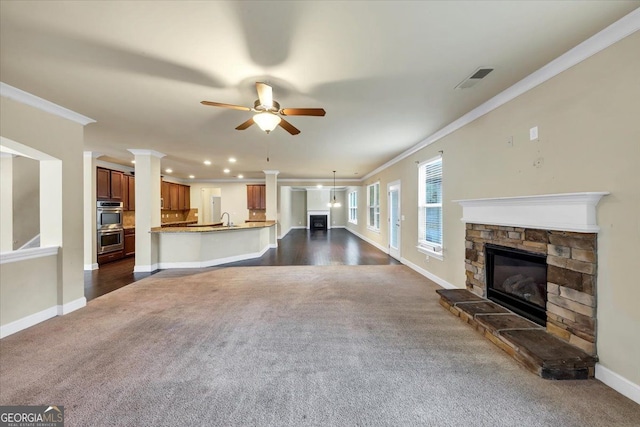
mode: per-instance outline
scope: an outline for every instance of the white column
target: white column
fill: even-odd
[[[139,149],[128,149],[135,157],[135,192],[136,196],[135,229],[136,240],[135,251],[135,263],[134,272],[151,272],[158,269],[158,236],[149,232],[152,227],[161,227],[161,166],[160,161],[165,155],[156,151]]]
[[[53,160],[40,160],[40,235],[41,247],[52,246],[63,246],[63,219],[62,168],[62,161],[55,159]]]
[[[97,172],[97,168],[96,159],[103,154],[97,152],[85,151],[83,159],[83,205],[84,213],[83,230],[84,242],[84,270],[93,270],[98,269],[97,258],[97,250],[96,207],[97,198],[96,194],[97,186],[96,178]]]
[[[0,252],[8,252],[13,251],[13,163],[13,159],[14,155],[5,153],[0,153]]]
[[[277,176],[280,171],[272,170],[265,170],[265,181],[266,203],[266,220],[271,221],[278,221],[278,215],[277,208],[278,210],[277,189]],[[273,247],[277,246],[277,226],[272,227],[273,232],[270,235],[270,245]]]

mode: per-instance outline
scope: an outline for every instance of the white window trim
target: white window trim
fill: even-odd
[[[371,184],[367,185],[367,210],[366,214],[367,224],[367,229],[374,232],[379,234],[380,232],[380,180]],[[370,207],[377,207],[378,211],[378,227],[370,226]],[[377,205],[370,205],[370,187],[378,185],[378,196]]]
[[[357,225],[358,221],[357,219],[358,217],[358,199],[358,194],[357,190],[352,190],[354,191],[349,192],[347,196],[348,204],[347,217],[348,215],[348,222]],[[355,194],[355,206],[351,206],[351,194]],[[352,220],[351,215],[351,210],[355,208],[355,216]]]
[[[419,239],[416,248],[419,252],[439,260],[444,260],[444,222],[442,225],[442,237],[443,243],[442,245],[432,242],[425,241]],[[442,159],[442,155],[438,155],[427,160],[423,161],[418,164],[418,203],[418,210],[422,209],[428,206],[421,206],[420,202],[422,195],[421,193],[423,189],[420,180],[420,169],[425,165]],[[438,205],[443,209],[442,202]],[[420,229],[420,225],[418,223],[418,229]],[[443,217],[441,221],[445,221]],[[443,194],[443,201],[444,199],[444,192]]]

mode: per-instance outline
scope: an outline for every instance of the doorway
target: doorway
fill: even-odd
[[[389,230],[389,255],[399,261],[401,257],[401,224],[402,220],[400,203],[401,187],[400,181],[395,181],[387,185],[388,194]]]

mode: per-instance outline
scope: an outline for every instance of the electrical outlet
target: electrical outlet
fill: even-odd
[[[531,128],[530,129],[530,141],[537,141],[539,138],[538,131],[538,127],[536,126]]]

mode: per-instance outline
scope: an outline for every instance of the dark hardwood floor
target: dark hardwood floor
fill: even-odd
[[[232,267],[306,265],[386,265],[401,264],[398,261],[344,229],[334,229],[327,231],[311,231],[303,229],[293,229],[284,238],[278,241],[278,248],[268,250],[263,256],[259,258],[211,267],[209,269]],[[149,276],[154,273],[133,273],[134,257],[101,265],[99,269],[89,272],[85,272],[85,296],[88,301]],[[188,275],[208,269],[187,270],[180,269],[173,272],[177,275]]]

